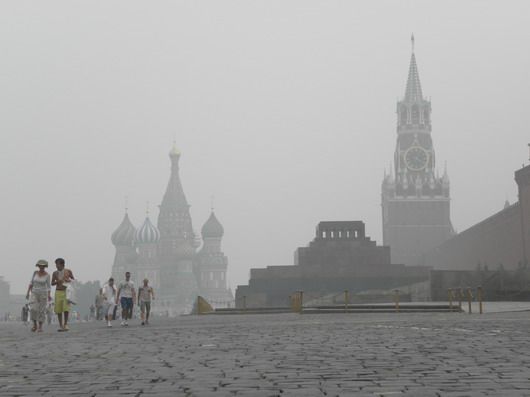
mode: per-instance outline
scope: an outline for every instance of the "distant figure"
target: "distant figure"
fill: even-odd
[[[55,312],[57,316],[59,324],[58,332],[68,331],[68,321],[70,306],[68,302],[66,290],[69,282],[75,279],[71,270],[65,268],[65,260],[62,258],[57,258],[55,262],[57,270],[52,274],[52,285],[56,286],[55,297]],[[63,313],[64,315],[64,323],[63,320]]]
[[[53,316],[53,303],[49,303],[46,312],[47,324],[50,325],[51,325]]]
[[[33,322],[32,332],[43,332],[42,326],[46,318],[46,312],[48,301],[51,301],[51,293],[50,276],[47,272],[48,262],[42,259],[35,265],[40,269],[33,272],[27,292],[26,299],[30,299],[31,294],[31,319]]]
[[[135,290],[134,283],[130,279],[130,272],[125,272],[125,281],[121,282],[118,287],[117,298],[118,298],[122,308],[122,319],[121,326],[128,326],[127,320],[131,319],[133,310],[133,304],[135,296]]]
[[[149,324],[149,320],[151,305],[151,300],[155,300],[153,288],[148,285],[148,280],[146,277],[143,281],[143,286],[139,287],[138,292],[138,305],[140,306],[141,314],[141,324],[145,325]]]
[[[89,321],[95,318],[96,309],[94,305],[91,305],[89,309],[89,315],[88,319]]]
[[[101,290],[102,294],[103,300],[102,310],[105,315],[105,319],[107,320],[107,327],[113,327],[111,322],[113,319],[114,311],[116,307],[117,303],[117,298],[116,289],[114,285],[114,279],[111,277]]]
[[[101,320],[103,315],[103,311],[104,299],[103,290],[104,289],[100,288],[98,294],[97,294],[95,299],[96,313],[96,320]]]
[[[29,311],[29,306],[30,305],[26,304],[22,307],[21,318],[22,322],[26,325],[28,323]]]

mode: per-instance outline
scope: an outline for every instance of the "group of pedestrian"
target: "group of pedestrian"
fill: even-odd
[[[56,270],[51,275],[47,272],[48,262],[43,259],[38,260],[36,264],[37,270],[33,272],[28,288],[26,296],[27,301],[31,298],[30,305],[30,318],[33,323],[31,330],[34,332],[42,332],[44,323],[47,317],[48,303],[52,301],[51,292],[51,287],[55,286],[54,312],[56,313],[58,319],[59,327],[58,331],[64,332],[69,330],[68,323],[70,308],[70,304],[67,295],[67,289],[70,282],[74,280],[74,276],[71,270],[65,268],[65,261],[62,257],[55,260]]]
[[[149,324],[149,319],[151,306],[151,302],[154,298],[154,293],[153,288],[149,286],[149,279],[143,279],[143,285],[136,291],[134,283],[131,279],[131,272],[125,272],[125,280],[120,283],[116,289],[114,282],[114,278],[109,278],[108,282],[104,285],[100,294],[95,300],[101,304],[101,310],[107,322],[107,327],[112,327],[112,321],[115,317],[115,310],[119,302],[121,309],[121,326],[129,326],[128,321],[132,319],[133,314],[134,302],[137,301],[141,311],[141,325],[145,325]]]
[[[33,323],[31,330],[35,332],[42,332],[48,313],[48,304],[52,301],[51,288],[55,285],[54,309],[59,325],[58,331],[64,332],[69,330],[68,324],[71,302],[68,298],[68,290],[70,282],[74,280],[74,275],[70,269],[65,268],[65,261],[62,257],[55,260],[56,270],[51,275],[47,272],[48,262],[43,259],[38,260],[36,264],[37,270],[33,272],[25,298],[30,301],[29,317]],[[108,327],[112,327],[112,321],[115,316],[118,303],[121,307],[121,326],[128,326],[133,315],[134,301],[140,306],[141,314],[141,325],[148,325],[151,307],[151,302],[154,298],[154,292],[147,279],[143,279],[143,285],[136,291],[134,282],[132,281],[130,272],[125,272],[125,279],[116,288],[112,276],[101,290],[96,300],[97,305],[99,302],[98,314],[104,316]]]

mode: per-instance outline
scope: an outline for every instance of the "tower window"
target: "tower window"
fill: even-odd
[[[407,124],[407,108],[405,107],[403,107],[400,114],[400,123],[403,124]]]
[[[412,124],[419,124],[419,109],[417,105],[414,105],[411,110],[411,116]]]

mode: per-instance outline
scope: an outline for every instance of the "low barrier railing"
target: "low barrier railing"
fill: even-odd
[[[472,303],[475,298],[471,287],[463,288],[448,288],[448,306],[439,304],[412,303],[407,300],[407,304],[402,306],[401,301],[402,293],[398,288],[386,295],[386,301],[375,303],[360,303],[352,304],[351,294],[348,289],[335,294],[323,295],[313,294],[300,290],[296,291],[288,297],[288,306],[268,307],[255,307],[253,303],[249,308],[246,295],[236,298],[234,308],[228,307],[214,309],[207,300],[199,296],[197,298],[197,314],[226,313],[260,313],[285,312],[290,311],[296,313],[325,311],[332,312],[365,312],[369,311],[386,312],[403,312],[440,311],[463,312],[463,302],[467,300],[469,313],[472,314]],[[479,306],[479,314],[483,313],[483,288],[479,285],[476,289],[476,300]],[[405,299],[411,295],[404,293]]]
[[[473,291],[471,287],[464,288],[460,287],[456,288],[448,288],[448,298],[449,306],[452,310],[453,304],[457,299],[459,309],[463,312],[463,303],[464,297],[467,301],[468,311],[469,314],[472,314],[472,303],[474,298]],[[483,289],[481,285],[476,288],[476,302],[478,302],[479,308],[479,314],[483,314],[484,310],[483,299]]]

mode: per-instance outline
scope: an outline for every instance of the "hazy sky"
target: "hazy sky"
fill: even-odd
[[[129,214],[136,227],[143,222],[147,200],[151,203],[152,220],[156,219],[169,174],[169,151],[174,139],[181,151],[181,177],[191,209],[195,229],[199,232],[210,211],[210,195],[215,195],[215,210],[226,231],[222,246],[229,259],[228,277],[232,287],[247,282],[250,267],[292,263],[294,250],[312,240],[316,224],[322,220],[364,220],[370,237],[381,241],[380,188],[384,170],[392,161],[396,137],[396,99],[403,97],[410,58],[410,34],[414,31],[418,65],[424,94],[432,99],[433,139],[440,171],[446,160],[451,181],[452,221],[459,232],[501,209],[505,200],[517,200],[513,171],[527,161],[530,136],[530,1],[247,1],[5,1],[0,2],[0,169],[2,218],[0,274],[10,281],[12,293],[24,291],[37,259],[63,256],[81,281],[108,278],[115,253],[109,237],[124,217],[124,196],[129,196]]]

